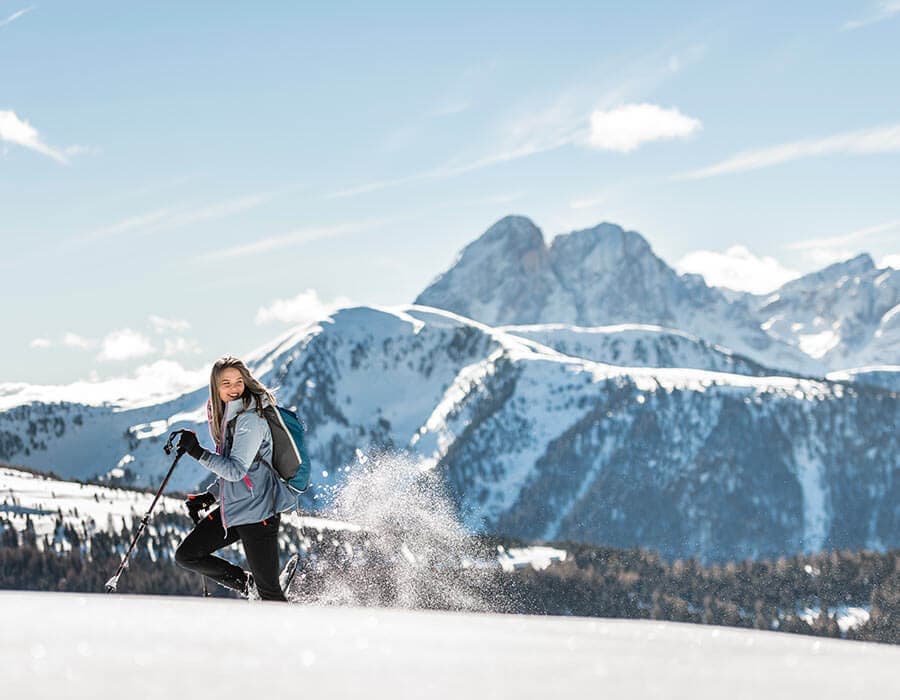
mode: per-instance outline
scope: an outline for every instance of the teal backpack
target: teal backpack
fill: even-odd
[[[282,479],[295,490],[301,492],[307,489],[310,481],[311,465],[305,445],[305,426],[296,414],[288,409],[280,406],[265,406],[263,412],[272,433],[272,466]]]

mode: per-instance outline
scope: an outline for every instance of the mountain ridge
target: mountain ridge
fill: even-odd
[[[831,371],[870,364],[900,364],[900,351],[893,349],[895,337],[900,347],[900,312],[894,320],[886,316],[900,304],[900,272],[877,268],[867,253],[793,280],[769,295],[727,293],[707,284],[702,275],[678,273],[656,255],[642,235],[609,222],[555,236],[548,247],[539,228],[524,215],[503,217],[463,250],[451,266],[418,296],[414,303],[450,310],[493,326],[562,323],[586,327],[625,323],[654,324],[687,332],[743,355],[763,365],[820,377]],[[847,308],[844,314],[831,319],[826,312],[804,321],[801,317],[810,304],[810,294],[820,300],[816,308],[836,303],[839,298]],[[827,320],[844,328],[831,337],[821,327]],[[797,332],[816,322],[815,332]],[[792,316],[778,316],[782,308],[790,308]]]

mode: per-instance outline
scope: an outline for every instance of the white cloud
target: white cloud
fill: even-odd
[[[313,227],[298,230],[284,235],[272,237],[233,247],[220,250],[215,250],[199,256],[200,260],[208,261],[252,255],[301,244],[321,239],[335,237],[361,232],[375,227],[381,224],[381,220],[370,220],[329,226]]]
[[[601,150],[609,150],[624,153],[632,151],[644,144],[656,141],[687,138],[701,129],[702,125],[699,120],[685,115],[675,108],[668,109],[647,103],[625,105],[608,110],[596,110],[591,114],[590,121],[591,128],[588,142],[591,147]]]
[[[891,254],[893,255],[888,255],[882,258],[879,264],[879,268],[889,267],[900,270],[900,254]]]
[[[71,332],[66,332],[63,337],[63,344],[68,347],[85,350],[94,348],[97,344],[96,340],[89,339]]]
[[[182,331],[190,328],[190,323],[186,320],[166,318],[154,315],[149,315],[149,321],[154,330],[158,333],[163,333],[171,331]]]
[[[42,141],[36,129],[19,117],[15,112],[7,110],[0,110],[0,141],[4,141],[25,147],[52,158],[63,164],[69,164],[65,155],[58,150],[51,147]]]
[[[868,15],[859,19],[846,22],[841,29],[849,31],[864,27],[890,19],[900,14],[900,2],[891,0],[879,2],[876,9]]]
[[[146,386],[148,391],[161,391],[167,393],[178,393],[196,388],[207,383],[209,379],[209,370],[205,368],[194,370],[187,370],[176,361],[168,360],[159,360],[150,364],[138,367],[135,371],[135,380]]]
[[[317,292],[313,289],[309,289],[290,299],[277,299],[269,305],[258,310],[254,321],[259,325],[274,322],[279,322],[289,324],[299,324],[313,322],[326,317],[338,309],[344,307],[350,306],[354,303],[346,297],[339,297],[327,303],[319,299]]]
[[[34,10],[36,6],[32,6],[15,12],[9,16],[4,20],[0,21],[0,28],[8,25],[17,20],[26,14]]]
[[[110,333],[104,337],[101,346],[101,351],[96,358],[101,361],[118,361],[141,357],[154,353],[156,349],[147,337],[129,329],[123,329]]]
[[[742,245],[735,245],[728,248],[724,253],[707,250],[694,251],[681,258],[676,264],[676,270],[680,273],[690,273],[701,274],[710,285],[761,294],[772,291],[787,282],[800,276],[799,272],[785,267],[774,258],[768,256],[758,257]]]
[[[886,126],[836,134],[825,138],[801,140],[765,148],[740,152],[732,157],[707,167],[676,175],[674,179],[688,180],[701,179],[726,174],[743,172],[768,167],[803,158],[840,154],[845,155],[856,155],[900,152],[900,123]]]
[[[39,349],[48,348],[52,346],[52,344],[50,340],[43,338],[35,338],[29,343],[29,347]]]

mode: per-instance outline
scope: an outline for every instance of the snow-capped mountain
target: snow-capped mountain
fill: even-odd
[[[450,310],[490,325],[570,324],[584,327],[639,323],[678,329],[746,356],[763,365],[809,374],[821,373],[821,364],[798,349],[771,337],[760,326],[749,306],[729,300],[717,289],[709,287],[699,275],[680,275],[654,254],[646,240],[637,233],[609,223],[555,237],[548,248],[540,230],[526,217],[510,216],[500,220],[463,250],[455,264],[419,295],[415,303]]]
[[[900,270],[877,268],[869,255],[864,254],[847,261],[834,264],[822,270],[789,282],[773,293],[755,298],[755,312],[762,326],[771,336],[794,346],[833,369],[842,369],[873,365],[897,364],[900,360]]]
[[[326,507],[353,467],[385,449],[408,451],[424,471],[443,479],[469,528],[527,538],[565,539],[657,549],[667,555],[723,559],[784,554],[827,547],[887,547],[900,545],[900,452],[896,430],[900,402],[896,393],[867,386],[759,375],[753,365],[680,335],[675,355],[652,350],[645,361],[714,362],[732,372],[698,369],[615,366],[553,350],[552,343],[570,343],[574,329],[496,329],[446,311],[415,306],[398,309],[354,308],[341,310],[319,323],[296,329],[245,359],[262,382],[277,388],[280,403],[297,408],[306,423],[315,472],[309,507]],[[203,388],[170,402],[134,409],[68,404],[30,404],[0,412],[0,459],[73,476],[113,475],[145,485],[157,485],[171,462],[160,449],[169,430],[191,426],[207,445]],[[208,474],[192,460],[183,460],[173,479],[173,488],[192,489]],[[618,332],[633,359],[636,338],[668,339],[658,331],[631,329]],[[613,346],[606,340],[578,351],[607,353]]]
[[[555,237],[548,247],[540,230],[526,217],[510,216],[499,221],[464,249],[452,266],[416,298],[416,303],[447,309],[492,325],[563,324],[587,327],[617,324],[647,324],[679,330],[728,349],[765,366],[819,377],[832,370],[871,365],[900,364],[900,270],[878,269],[866,254],[788,283],[769,296],[729,293],[708,286],[700,275],[679,275],[654,253],[642,235],[609,223]]]

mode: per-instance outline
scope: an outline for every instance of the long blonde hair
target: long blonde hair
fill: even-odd
[[[241,398],[243,402],[243,410],[247,410],[255,402],[254,410],[261,415],[263,411],[263,399],[267,399],[270,406],[276,406],[276,401],[272,392],[252,376],[245,364],[238,358],[226,355],[218,359],[213,365],[210,376],[210,396],[207,408],[210,432],[217,448],[221,449],[224,443],[224,427],[222,423],[225,410],[225,403],[220,399],[218,389],[218,381],[222,371],[228,368],[234,368],[239,371],[244,383],[244,392]]]

